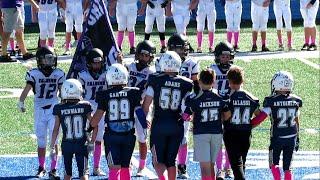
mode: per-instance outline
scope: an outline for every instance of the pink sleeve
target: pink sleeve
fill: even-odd
[[[183,113],[182,115],[182,119],[185,121],[190,121],[191,119],[191,115],[187,114],[188,113]]]
[[[258,125],[265,120],[268,116],[264,111],[261,111],[258,116],[257,116],[251,120],[251,125],[256,126]]]

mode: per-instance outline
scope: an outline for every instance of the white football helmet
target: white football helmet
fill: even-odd
[[[163,72],[174,72],[178,73],[180,71],[181,63],[181,59],[179,55],[176,52],[172,51],[165,51],[167,52],[163,53],[159,60],[160,71]]]
[[[112,64],[107,70],[106,76],[106,80],[108,85],[126,85],[128,83],[128,79],[129,75],[128,70],[122,64],[116,63],[114,64]]]
[[[61,89],[61,96],[62,100],[71,99],[81,100],[82,99],[83,89],[82,84],[76,79],[67,79],[67,80],[63,82]]]
[[[292,92],[294,84],[294,82],[293,77],[291,73],[286,71],[279,71],[275,73],[271,81],[271,93],[274,94],[276,90],[277,91],[285,91]]]

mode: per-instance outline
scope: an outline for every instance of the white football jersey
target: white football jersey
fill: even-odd
[[[215,0],[199,0],[199,5],[202,4],[215,4]]]
[[[117,3],[124,4],[128,4],[137,3],[137,0],[117,0]]]
[[[229,83],[227,77],[226,73],[223,73],[220,69],[216,64],[212,64],[210,67],[210,69],[214,70],[216,74],[216,80],[214,86],[214,88],[218,90],[218,94],[222,96],[223,97],[225,97],[229,95],[230,91]]]
[[[57,4],[56,0],[39,0],[39,5],[38,3],[39,7],[39,10],[42,11],[49,11],[55,9],[57,9]]]
[[[46,77],[38,68],[35,68],[28,71],[25,78],[27,83],[31,85],[32,85],[34,94],[34,105],[37,107],[43,107],[49,105],[53,105],[58,103],[58,92],[59,86],[61,86],[65,79],[65,74],[62,70],[58,68],[53,71],[50,76]]]
[[[136,64],[135,62],[131,62],[133,63],[127,65],[127,68],[129,72],[129,79],[128,86],[133,87],[145,88],[144,87],[148,79],[149,75],[155,73],[155,68],[154,66],[150,66],[145,68],[140,71],[137,70]]]
[[[97,104],[95,101],[96,92],[107,89],[106,74],[106,72],[102,73],[99,77],[95,78],[87,71],[81,71],[78,75],[78,79],[81,83],[83,87],[84,91],[83,99],[90,102],[93,106],[96,106]]]
[[[179,74],[182,76],[186,77],[190,79],[191,79],[192,75],[196,75],[196,74],[200,73],[200,70],[198,61],[190,57],[189,58],[188,56],[186,60],[182,62]]]

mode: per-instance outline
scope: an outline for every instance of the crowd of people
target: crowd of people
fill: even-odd
[[[197,49],[190,48],[191,52],[203,52],[202,46],[204,28],[207,20],[209,52],[213,53],[214,47],[216,16],[215,0],[141,0],[142,4],[138,10],[137,0],[109,0],[105,2],[110,16],[116,16],[117,24],[117,44],[121,50],[126,30],[127,31],[130,50],[130,54],[135,54],[135,27],[137,15],[141,15],[145,14],[145,40],[149,40],[151,35],[154,23],[156,22],[160,40],[161,54],[166,50],[165,32],[166,16],[173,16],[173,18],[177,33],[187,35],[186,30],[190,20],[190,11],[197,10]],[[38,22],[40,31],[39,36],[39,46],[49,46],[54,47],[55,30],[57,19],[58,11],[66,26],[66,30],[64,48],[65,48],[64,55],[71,55],[71,33],[75,32],[75,46],[83,30],[83,22],[89,11],[90,5],[90,0],[44,0],[38,1],[32,0],[28,0],[32,7],[33,21]],[[24,5],[23,0],[1,0],[2,19],[1,23],[2,51],[1,62],[14,62],[10,55],[14,55],[15,51],[14,41],[13,37],[15,37],[21,54],[24,60],[30,59],[34,56],[26,50],[23,33],[24,29]],[[259,31],[261,35],[261,51],[269,51],[266,41],[267,39],[267,25],[269,17],[269,12],[270,0],[251,0],[251,7],[252,29],[252,46],[251,51],[254,52],[258,50],[257,41]],[[317,50],[316,39],[316,17],[319,6],[319,0],[300,0],[300,11],[304,21],[304,33],[305,41],[302,46],[301,50],[308,50],[312,51]],[[239,50],[239,39],[242,10],[242,4],[241,0],[220,0],[219,2],[223,4],[227,24],[226,33],[226,38],[229,43],[232,43],[235,50]],[[292,43],[292,38],[291,11],[290,0],[274,0],[273,4],[276,21],[276,25],[278,41],[278,50],[284,50],[284,42],[282,37],[283,19],[285,24],[285,29],[287,36],[287,50],[293,50]],[[9,41],[9,56],[7,53],[7,47]]]

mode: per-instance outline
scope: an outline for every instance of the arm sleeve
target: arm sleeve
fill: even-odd
[[[32,74],[31,71],[28,71],[26,74],[25,79],[27,84],[29,84],[33,86],[34,86],[35,82],[35,79]]]

